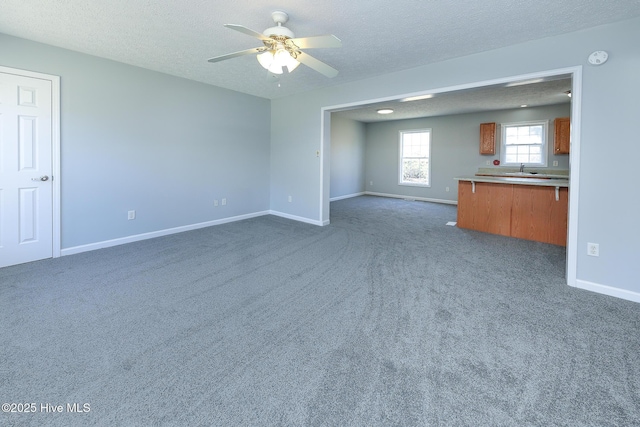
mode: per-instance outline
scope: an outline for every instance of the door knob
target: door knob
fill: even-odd
[[[42,176],[38,178],[32,178],[32,181],[48,181],[49,179],[50,178],[46,175],[45,175],[43,176]]]

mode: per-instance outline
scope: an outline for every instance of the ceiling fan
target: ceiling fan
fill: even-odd
[[[335,48],[343,46],[339,38],[333,35],[328,35],[300,38],[295,38],[294,33],[283,25],[289,18],[285,12],[276,11],[270,14],[276,26],[266,29],[262,34],[243,26],[234,24],[224,24],[225,27],[238,31],[261,40],[264,46],[249,49],[215,57],[207,61],[213,63],[237,57],[256,53],[259,63],[270,72],[276,74],[282,74],[284,67],[290,73],[301,63],[330,78],[335,77],[339,72],[334,68],[304,52],[305,49],[318,48]]]

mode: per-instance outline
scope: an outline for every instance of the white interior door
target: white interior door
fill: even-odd
[[[53,209],[52,106],[52,82],[48,80],[8,73],[0,72],[0,267],[53,257]]]

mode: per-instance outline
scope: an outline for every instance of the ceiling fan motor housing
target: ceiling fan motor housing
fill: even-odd
[[[279,36],[283,36],[289,38],[294,38],[294,33],[290,30],[287,28],[283,26],[275,26],[277,27],[272,27],[265,30],[263,33],[265,36],[270,37],[273,35]]]
[[[267,28],[263,33],[265,36],[270,37],[273,35],[286,37],[289,38],[295,38],[294,33],[290,30],[282,25],[288,21],[288,15],[284,12],[280,11],[276,11],[271,14],[273,20],[277,25],[273,27]]]

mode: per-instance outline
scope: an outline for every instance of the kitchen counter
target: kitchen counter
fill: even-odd
[[[502,177],[517,177],[528,178],[551,179],[568,179],[568,175],[564,174],[563,175],[557,174],[540,173],[524,172],[516,172],[494,173],[483,173],[479,172],[474,175],[479,176]]]
[[[486,168],[479,168],[475,174],[477,176],[517,177],[518,176],[533,178],[555,178],[568,179],[570,172],[568,169],[538,168],[525,167],[525,171],[520,172],[519,167],[510,168],[508,167],[488,167]]]
[[[569,179],[530,178],[505,176],[467,176],[454,178],[458,181],[458,194],[457,227],[558,245],[566,245]]]
[[[525,178],[509,176],[475,176],[466,176],[453,178],[458,181],[479,182],[487,183],[506,184],[524,185],[539,186],[558,187],[569,188],[569,180],[566,178]]]

